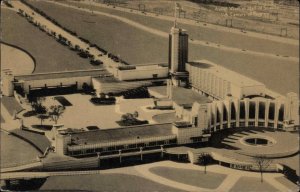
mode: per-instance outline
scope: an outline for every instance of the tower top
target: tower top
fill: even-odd
[[[181,8],[180,4],[175,2],[174,5],[175,5],[174,12],[174,28],[178,27],[177,26],[177,10],[181,10]]]

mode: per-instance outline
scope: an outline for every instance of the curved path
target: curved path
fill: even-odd
[[[279,55],[268,53],[263,53],[255,51],[236,48],[210,42],[198,40],[190,40],[188,41],[192,44],[216,48],[222,50],[230,51],[244,54],[248,54],[258,56],[275,58],[285,60],[292,61],[296,63],[298,63],[299,59],[298,57],[295,57]],[[114,15],[98,11],[93,11],[94,14],[96,14],[116,19],[125,23],[131,26],[135,27],[139,29],[153,34],[164,38],[168,38],[169,34],[165,32],[149,27],[148,27],[137,22],[133,21],[129,19]],[[90,10],[85,8],[80,8],[62,3],[50,1],[47,1],[47,2],[56,4],[62,6],[75,9],[81,11],[90,12]]]
[[[34,71],[35,67],[35,63],[34,59],[30,54],[18,47],[4,43],[2,41],[1,46],[1,70],[6,69],[10,69],[13,71],[14,75],[26,74],[30,74]]]

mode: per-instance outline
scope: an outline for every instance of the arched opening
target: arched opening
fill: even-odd
[[[231,120],[235,120],[236,118],[236,111],[234,103],[232,101],[231,106]]]
[[[240,119],[245,119],[245,115],[246,117],[245,112],[245,104],[242,100],[240,103]]]
[[[227,121],[228,119],[228,112],[226,107],[223,103],[223,122]]]
[[[249,106],[249,117],[250,119],[254,119],[255,117],[255,102],[254,101],[250,101]]]
[[[219,109],[217,107],[217,123],[220,123],[221,122],[220,113]]]
[[[265,119],[265,103],[263,102],[259,102],[259,119]]]
[[[275,103],[270,103],[269,110],[269,115],[268,113],[269,117],[268,115],[269,120],[274,120],[275,114]]]
[[[278,120],[281,121],[285,120],[284,119],[284,106],[282,103],[279,110]]]

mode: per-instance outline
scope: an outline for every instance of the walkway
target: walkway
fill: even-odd
[[[287,57],[274,54],[270,53],[265,53],[249,50],[240,50],[242,49],[227,46],[205,41],[197,40],[193,39],[195,40],[190,40],[189,43],[208,47],[212,47],[217,49],[246,54],[247,54],[264,57],[268,57],[285,60],[292,61],[296,63],[298,63],[299,59],[298,57],[290,57],[292,56]],[[153,34],[164,38],[168,38],[169,34],[165,32],[152,28],[133,21],[129,19],[122,17],[102,12],[98,11],[93,11],[94,14],[100,15],[113,18],[123,22],[133,27],[135,27],[139,29]],[[62,6],[78,10],[88,12],[90,12],[90,10],[85,8],[80,8],[62,3],[50,1],[47,1],[47,2],[56,4]]]

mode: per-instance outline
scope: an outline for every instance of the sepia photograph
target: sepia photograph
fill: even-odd
[[[300,157],[299,38],[299,0],[1,0],[0,45],[0,86],[1,109],[0,144],[0,190],[10,192],[18,191],[119,192],[300,192]]]

